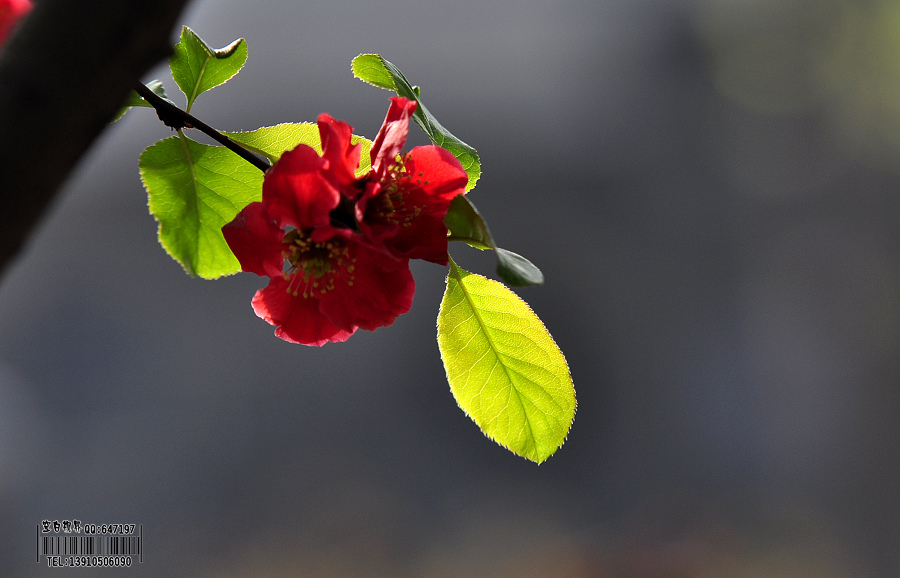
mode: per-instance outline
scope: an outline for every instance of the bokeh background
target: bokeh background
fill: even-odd
[[[244,72],[198,100],[192,112],[221,130],[243,130],[330,113],[371,138],[383,120],[389,94],[353,79],[349,61],[360,52],[380,52],[423,88],[423,100],[444,125],[480,151],[485,174],[471,194],[502,246],[530,257],[546,273],[546,285],[519,291],[547,325],[569,360],[578,395],[578,412],[567,442],[545,465],[526,462],[494,444],[458,409],[447,386],[434,338],[445,269],[427,264],[413,266],[418,288],[412,311],[387,328],[319,349],[282,343],[252,311],[248,300],[265,281],[247,273],[212,282],[189,278],[160,248],[136,167],[141,150],[169,133],[150,110],[134,110],[106,132],[80,164],[24,253],[0,282],[0,573],[11,577],[89,573],[35,564],[34,527],[42,518],[144,524],[144,563],[127,571],[132,576],[895,577],[900,571],[900,2],[883,0],[498,0],[327,2],[196,0],[182,20],[216,48],[245,36],[251,53]],[[454,244],[453,257],[472,271],[493,275],[491,256]],[[177,102],[177,90],[164,64],[145,79],[161,78]]]

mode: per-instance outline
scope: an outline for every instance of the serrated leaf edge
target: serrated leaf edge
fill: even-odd
[[[162,231],[163,223],[153,211],[150,206],[151,201],[150,197],[153,193],[147,181],[147,173],[144,167],[144,156],[152,149],[165,141],[178,138],[177,134],[160,140],[145,148],[139,157],[139,175],[143,186],[148,195],[147,201],[148,205],[148,210],[153,217],[157,224],[157,240],[160,245],[171,258],[179,264],[188,275],[195,278],[196,274],[191,264],[183,262],[162,240]]]
[[[185,33],[187,33],[194,37],[209,56],[202,66],[199,74],[193,87],[190,95],[184,93],[187,99],[186,112],[190,112],[193,103],[199,95],[198,90],[201,84],[208,64],[211,58],[215,58],[220,60],[225,59],[233,55],[240,45],[245,42],[245,38],[239,38],[222,48],[218,49],[213,49],[198,35],[192,29],[185,25],[182,30],[182,35],[179,42],[176,46],[182,43]],[[239,68],[235,73],[228,77],[223,82],[215,86],[220,86],[226,83],[236,76],[240,70]]]
[[[396,91],[397,88],[392,76],[385,66],[383,58],[379,54],[371,53],[361,53],[355,57],[351,62],[351,71],[356,78],[372,86],[383,89]],[[357,74],[357,65],[358,60],[365,57],[374,57],[380,62],[383,68],[387,71],[392,83],[390,87],[381,85],[362,77]]]
[[[186,274],[192,277],[199,277],[206,280],[213,280],[239,273],[240,269],[209,277],[199,274],[192,259],[187,259],[183,262],[163,241],[162,236],[163,223],[150,208],[150,197],[153,193],[148,185],[146,178],[146,172],[143,166],[143,157],[149,150],[163,142],[178,138],[188,160],[189,168],[192,175],[192,184],[194,191],[190,198],[195,204],[195,213],[199,214],[200,193],[197,185],[198,181],[196,173],[194,160],[186,141],[189,141],[201,146],[220,149],[224,149],[225,147],[200,143],[191,139],[178,130],[177,134],[160,140],[145,148],[139,158],[139,175],[143,186],[148,195],[148,209],[151,215],[157,223],[157,238],[159,243],[171,258],[182,266]],[[197,246],[195,252],[199,252],[200,235],[193,240]]]
[[[489,333],[486,329],[487,325],[482,318],[463,281],[460,273],[464,272],[467,276],[473,276],[494,283],[503,284],[460,268],[450,257],[447,281],[447,288],[449,292],[449,279],[451,275],[455,278],[476,318],[483,334],[488,342],[492,352],[497,359],[501,361],[501,354],[497,349],[492,340]],[[577,398],[573,388],[573,398],[574,404],[572,418],[560,443],[542,459],[520,454],[507,446],[490,434],[485,431],[482,427],[468,411],[460,405],[458,400],[454,397],[459,407],[479,428],[485,436],[514,454],[534,462],[539,465],[557,452],[565,443],[571,430],[577,410]],[[572,383],[571,372],[568,361],[540,318],[536,315],[527,302],[510,290],[513,295],[521,302],[540,324],[553,345],[559,353],[566,370],[566,375],[570,384]],[[514,383],[505,364],[500,362],[510,384]],[[523,412],[527,426],[533,432],[531,422],[526,412]],[[517,398],[522,397],[516,387],[511,384],[511,388],[515,391]],[[445,362],[445,371],[449,382],[450,376]]]

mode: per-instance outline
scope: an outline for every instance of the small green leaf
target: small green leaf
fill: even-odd
[[[132,90],[123,106],[116,115],[112,122],[115,122],[122,118],[129,109],[134,106],[148,107],[152,108],[152,105],[149,103],[134,91]],[[162,98],[168,100],[165,90],[162,84],[159,80],[153,80],[146,85],[149,89]]]
[[[220,49],[212,49],[189,28],[184,25],[179,43],[174,48],[174,52],[170,60],[170,68],[174,79],[187,98],[186,112],[190,112],[193,103],[200,94],[224,83],[237,74],[245,63],[248,55],[246,42],[241,38]]]
[[[277,162],[283,152],[290,150],[302,143],[311,146],[321,155],[322,151],[320,137],[317,125],[313,123],[284,123],[278,125],[260,128],[253,131],[243,132],[225,133],[229,138],[253,152],[266,157],[273,163]],[[357,176],[361,176],[370,170],[370,152],[372,141],[353,134],[350,141],[355,144],[361,142],[360,165],[357,171]]]
[[[259,170],[226,148],[201,144],[186,137],[179,131],[178,135],[164,139],[149,147],[141,154],[139,166],[143,183],[148,192],[150,213],[159,221],[159,240],[167,252],[182,265],[188,274],[210,279],[238,272],[241,267],[223,238],[221,227],[232,220],[247,204],[261,199],[263,175]]]
[[[490,249],[495,251],[498,261],[497,272],[499,277],[505,282],[514,286],[523,286],[538,285],[544,283],[544,276],[538,268],[525,258],[513,252],[497,247],[485,221],[480,213],[466,196],[460,195],[453,199],[444,221],[449,231],[449,240],[465,242],[470,245],[481,250]]]
[[[541,463],[554,453],[564,442],[574,418],[576,403],[574,388],[566,360],[540,320],[518,296],[501,284],[461,269],[451,259],[447,283],[438,318],[438,343],[452,393],[460,407],[482,430],[487,436],[519,456]]]
[[[396,90],[396,84],[390,72],[386,69],[380,56],[376,54],[361,54],[352,60],[351,66],[354,76],[365,82],[369,83],[377,87],[389,90]]]
[[[481,174],[480,160],[475,149],[452,134],[438,122],[434,116],[427,110],[419,97],[420,91],[419,87],[413,87],[397,67],[377,54],[362,54],[353,59],[352,68],[354,75],[358,78],[377,87],[396,91],[398,95],[419,102],[413,118],[435,145],[443,147],[450,152],[459,160],[469,177],[466,191],[472,190]]]
[[[497,247],[495,249],[498,261],[497,273],[499,277],[508,284],[514,286],[530,286],[543,284],[544,277],[541,271],[527,259],[513,252]]]
[[[480,250],[494,249],[494,241],[482,216],[466,196],[459,195],[452,200],[444,221],[449,230],[449,241],[462,241]]]

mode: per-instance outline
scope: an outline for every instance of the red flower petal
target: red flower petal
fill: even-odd
[[[258,276],[281,276],[284,262],[283,243],[284,231],[279,228],[268,212],[265,205],[260,202],[254,202],[245,207],[233,220],[222,228],[223,235],[229,247],[238,259],[243,271],[256,273]]]
[[[345,274],[335,280],[333,288],[322,295],[320,309],[337,327],[358,327],[370,331],[379,327],[391,325],[397,317],[410,309],[415,291],[415,284],[406,259],[396,259],[364,245],[348,240],[349,264]]]
[[[348,331],[338,328],[324,315],[320,312],[318,299],[292,295],[288,281],[279,276],[272,279],[267,287],[258,291],[252,301],[253,308],[257,315],[272,325],[276,326],[275,335],[287,341],[313,346],[321,346],[328,342],[345,342],[355,331],[355,327]]]
[[[370,151],[372,169],[379,178],[383,176],[387,170],[395,161],[396,157],[402,149],[408,137],[408,128],[409,120],[417,106],[417,102],[401,97],[392,97],[388,112]]]
[[[306,145],[300,144],[295,148],[282,154],[278,162],[267,172],[263,185],[262,200],[279,227],[289,226],[299,228],[307,228],[329,223],[329,212],[339,205],[340,195],[331,182],[322,175],[329,163],[318,155],[314,149]]]
[[[351,144],[352,127],[344,122],[336,120],[329,115],[323,113],[318,118],[318,125],[323,151],[322,157],[328,161],[326,174],[337,188],[342,191],[351,186],[357,181],[355,174],[360,160],[360,146]]]
[[[413,148],[406,156],[405,165],[410,183],[416,183],[416,189],[410,192],[414,199],[421,200],[422,206],[430,206],[445,213],[451,200],[460,194],[464,194],[468,180],[468,176],[460,163],[453,154],[441,147],[430,145]]]
[[[444,265],[448,263],[447,248],[447,229],[443,222],[452,199],[465,192],[468,177],[458,160],[448,150],[435,146],[415,147],[404,159],[405,172],[387,175],[388,182],[382,183],[380,187],[369,186],[358,203],[357,217],[360,221],[360,231],[375,243],[381,243],[395,256],[408,259],[417,258]]]
[[[442,265],[447,265],[449,261],[448,254],[448,229],[443,223],[443,218],[427,214],[423,214],[405,227],[394,237],[385,242],[392,255],[409,259],[420,259]]]

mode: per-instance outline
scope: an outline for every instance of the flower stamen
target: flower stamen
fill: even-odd
[[[355,278],[354,273],[356,258],[350,256],[349,248],[342,239],[332,239],[322,242],[313,242],[309,236],[310,231],[300,231],[295,229],[286,234],[283,241],[286,247],[284,251],[287,261],[287,269],[284,274],[285,280],[289,282],[288,292],[295,296],[307,298],[323,295],[335,288],[337,281],[352,287]]]

